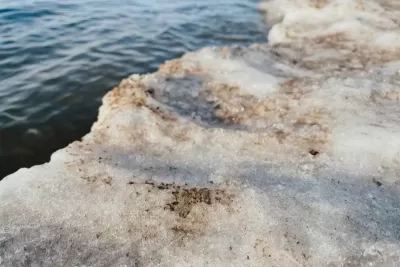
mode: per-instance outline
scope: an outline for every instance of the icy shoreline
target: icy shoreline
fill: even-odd
[[[325,1],[287,0],[262,3],[261,7],[267,14],[266,22],[275,24],[269,34],[269,44],[255,44],[250,47],[206,48],[165,63],[156,73],[145,75],[131,75],[104,97],[98,120],[84,139],[54,153],[50,163],[19,171],[0,182],[0,266],[154,266],[396,266],[400,261],[400,51],[400,7],[393,1]]]

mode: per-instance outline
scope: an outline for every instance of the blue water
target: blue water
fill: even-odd
[[[47,0],[43,1],[27,0],[0,0],[0,178],[22,167],[27,167],[47,161],[51,153],[86,134],[95,120],[102,96],[123,78],[133,73],[147,73],[156,70],[159,64],[166,60],[179,56],[188,51],[211,45],[219,45],[247,44],[266,41],[266,31],[256,7],[258,0],[104,0]]]

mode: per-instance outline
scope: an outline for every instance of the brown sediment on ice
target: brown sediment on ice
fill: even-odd
[[[267,15],[266,21],[275,23],[269,35],[270,44],[255,44],[249,47],[206,48],[167,62],[155,73],[129,76],[104,97],[97,121],[88,135],[54,154],[48,164],[21,170],[0,182],[0,266],[234,266],[397,266],[400,261],[400,100],[399,5],[394,1],[287,1],[267,1],[261,6]]]

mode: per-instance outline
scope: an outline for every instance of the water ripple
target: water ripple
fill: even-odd
[[[51,153],[86,134],[96,117],[102,96],[124,77],[133,73],[146,73],[154,71],[164,61],[181,55],[188,50],[196,50],[203,46],[214,45],[248,44],[265,41],[265,31],[256,8],[257,0],[162,0],[110,1],[104,0],[38,1],[18,0],[12,1],[0,0],[0,153],[0,178],[21,167],[37,164],[47,161]]]

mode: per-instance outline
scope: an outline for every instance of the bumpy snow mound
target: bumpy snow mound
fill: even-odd
[[[318,7],[310,7],[310,1],[286,1],[281,7],[274,1],[265,3],[271,21],[283,21],[272,28],[271,36],[286,29],[302,33],[284,40],[271,38],[272,45],[260,44],[249,47],[206,48],[165,63],[156,73],[145,75],[132,75],[105,96],[98,120],[85,138],[53,154],[50,163],[19,171],[0,182],[0,266],[397,266],[400,262],[400,119],[400,54],[395,42],[377,47],[377,43],[355,38],[350,29],[342,28],[337,39],[327,26],[325,35],[321,20],[329,19],[333,29],[342,20],[356,18],[355,1],[318,1]],[[357,1],[365,6],[365,17],[386,22],[393,17],[391,26],[379,27],[363,20],[359,22],[378,36],[387,30],[397,38],[396,5],[389,2]],[[292,9],[314,17],[314,22],[287,23],[294,14]],[[334,11],[342,16],[327,16]]]
[[[266,20],[269,24],[280,22],[271,28],[269,35],[269,44],[274,45],[282,45],[287,44],[300,50],[299,56],[327,58],[328,64],[340,62],[339,66],[344,66],[351,62],[351,68],[363,68],[392,61],[400,57],[400,2],[391,0],[270,0],[262,3],[259,8],[264,11]]]

